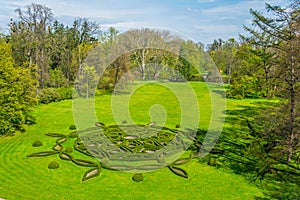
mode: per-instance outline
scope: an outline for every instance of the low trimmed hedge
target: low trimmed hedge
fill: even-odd
[[[73,97],[73,89],[71,88],[43,88],[45,89],[41,89],[38,94],[39,100],[40,103],[47,104],[52,102],[56,102],[67,99],[72,99]]]
[[[36,141],[32,143],[32,146],[35,147],[39,147],[43,145],[44,144],[40,141]]]
[[[54,161],[50,162],[48,165],[48,169],[55,169],[59,168],[59,163]]]

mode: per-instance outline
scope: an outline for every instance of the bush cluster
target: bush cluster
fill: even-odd
[[[71,88],[44,88],[39,91],[39,102],[42,103],[47,104],[52,102],[56,102],[67,99],[72,99],[73,95],[73,89]]]
[[[247,75],[244,75],[243,77],[238,80],[233,81],[233,83],[231,84],[226,92],[226,95],[227,97],[240,99],[247,97],[256,98],[262,96],[263,91],[262,91],[260,87],[259,88],[258,79],[255,77],[251,77]]]
[[[43,145],[44,144],[40,141],[36,141],[32,143],[32,146],[35,147],[39,147]]]

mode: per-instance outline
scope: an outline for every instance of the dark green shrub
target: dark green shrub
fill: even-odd
[[[44,144],[40,141],[36,141],[32,143],[32,146],[35,147],[39,147],[43,145]]]
[[[71,88],[43,88],[45,89],[41,89],[38,94],[39,98],[39,102],[42,103],[47,104],[52,102],[56,102],[67,99],[72,99],[73,97],[73,89]]]
[[[58,88],[43,88],[45,89],[41,89],[38,94],[39,98],[39,102],[42,103],[47,104],[52,102],[56,102],[61,100],[63,99],[61,95],[59,93],[57,89]]]
[[[132,180],[136,182],[140,182],[144,180],[143,174],[141,173],[137,173],[133,175]]]
[[[217,161],[216,158],[212,157],[211,157],[208,162],[207,164],[211,166],[216,166],[217,165]]]
[[[69,128],[69,130],[76,130],[76,125],[70,125]]]
[[[68,99],[72,99],[73,97],[73,89],[71,88],[66,88],[62,87],[64,88],[60,88],[56,89],[58,90],[58,92],[63,100]]]
[[[109,94],[113,91],[114,83],[114,78],[113,78],[109,76],[106,76],[102,77],[102,78],[98,85],[98,89],[100,89],[101,93],[106,94],[108,93]]]
[[[202,76],[203,75],[197,74],[192,74],[192,75],[189,80],[190,81],[195,81],[204,82],[204,80]]]
[[[260,86],[259,87],[259,82],[257,78],[255,77],[251,77],[247,75],[244,75],[244,76],[237,80],[234,80],[226,92],[226,96],[228,97],[235,98],[239,99],[247,97],[256,98],[260,96],[263,96],[264,90],[263,92]]]
[[[72,153],[73,152],[73,148],[69,146],[65,148],[65,151],[68,153]]]
[[[59,163],[54,161],[50,162],[48,165],[48,169],[55,169],[59,168]]]

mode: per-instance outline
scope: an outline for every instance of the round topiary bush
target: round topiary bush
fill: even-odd
[[[48,165],[48,169],[55,169],[59,168],[59,163],[54,161],[50,162]]]
[[[44,144],[40,141],[36,141],[32,143],[32,146],[35,147],[39,147],[43,145]]]
[[[143,174],[141,173],[137,173],[133,175],[132,180],[136,182],[140,182],[144,180]]]
[[[76,130],[76,126],[74,124],[69,126],[69,130]]]
[[[215,158],[211,157],[208,162],[207,164],[211,166],[216,166],[217,164],[217,162]]]
[[[69,146],[65,148],[65,151],[68,153],[72,153],[73,152],[73,148]]]

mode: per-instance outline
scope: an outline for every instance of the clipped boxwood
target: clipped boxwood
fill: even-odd
[[[70,153],[74,152],[73,151],[73,148],[69,146],[65,148],[65,152]]]
[[[143,174],[141,173],[137,173],[133,175],[132,180],[136,182],[140,182],[144,180]]]
[[[212,157],[211,157],[208,162],[207,164],[211,166],[216,166],[217,165],[217,161],[216,158]]]
[[[32,146],[35,147],[39,147],[43,145],[44,144],[40,141],[36,141],[32,143]]]
[[[76,130],[76,125],[72,124],[74,125],[71,125],[69,126],[69,130]]]
[[[59,168],[59,163],[54,161],[50,162],[48,165],[48,169],[55,169]]]

